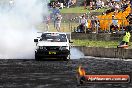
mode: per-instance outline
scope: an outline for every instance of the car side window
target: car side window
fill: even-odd
[[[67,41],[66,36],[65,34],[60,34],[61,40],[62,42],[66,42]]]

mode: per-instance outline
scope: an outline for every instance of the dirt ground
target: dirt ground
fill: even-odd
[[[78,59],[70,60],[69,62],[65,61],[36,61],[32,59],[28,60],[24,59],[9,59],[11,60],[1,59],[0,62],[0,88],[132,88],[132,83],[120,84],[102,84],[104,83],[96,84],[90,84],[83,86],[78,86],[77,83],[76,77],[78,66],[81,65],[86,69],[87,74],[113,74],[122,73],[122,74],[126,73],[130,75],[131,77],[132,71],[132,62],[130,61],[113,60],[105,59],[87,58],[83,59]]]

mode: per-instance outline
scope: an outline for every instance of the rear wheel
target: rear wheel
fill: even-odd
[[[66,56],[68,57],[63,57],[63,60],[66,61],[70,60],[70,55]]]
[[[40,57],[37,55],[35,55],[35,60],[38,61],[40,60]]]

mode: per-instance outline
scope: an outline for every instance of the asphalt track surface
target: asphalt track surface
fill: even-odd
[[[122,73],[126,73],[130,75],[131,77],[132,71],[132,61],[113,60],[105,59],[87,58],[83,59],[76,59],[68,61],[36,61],[32,59],[27,60],[25,59],[1,59],[0,62],[0,88],[132,88],[132,83],[116,84],[105,84],[101,83],[97,84],[88,84],[84,86],[79,86],[78,87],[76,78],[77,70],[79,65],[82,65],[86,71],[87,73],[94,74],[109,74]]]

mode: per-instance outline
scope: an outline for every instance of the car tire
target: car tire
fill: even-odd
[[[64,62],[65,61],[68,61],[67,57],[63,57]]]
[[[70,55],[66,56],[68,57],[63,57],[63,60],[66,61],[70,60]]]
[[[40,60],[40,57],[36,55],[35,56],[35,60],[38,61]]]

